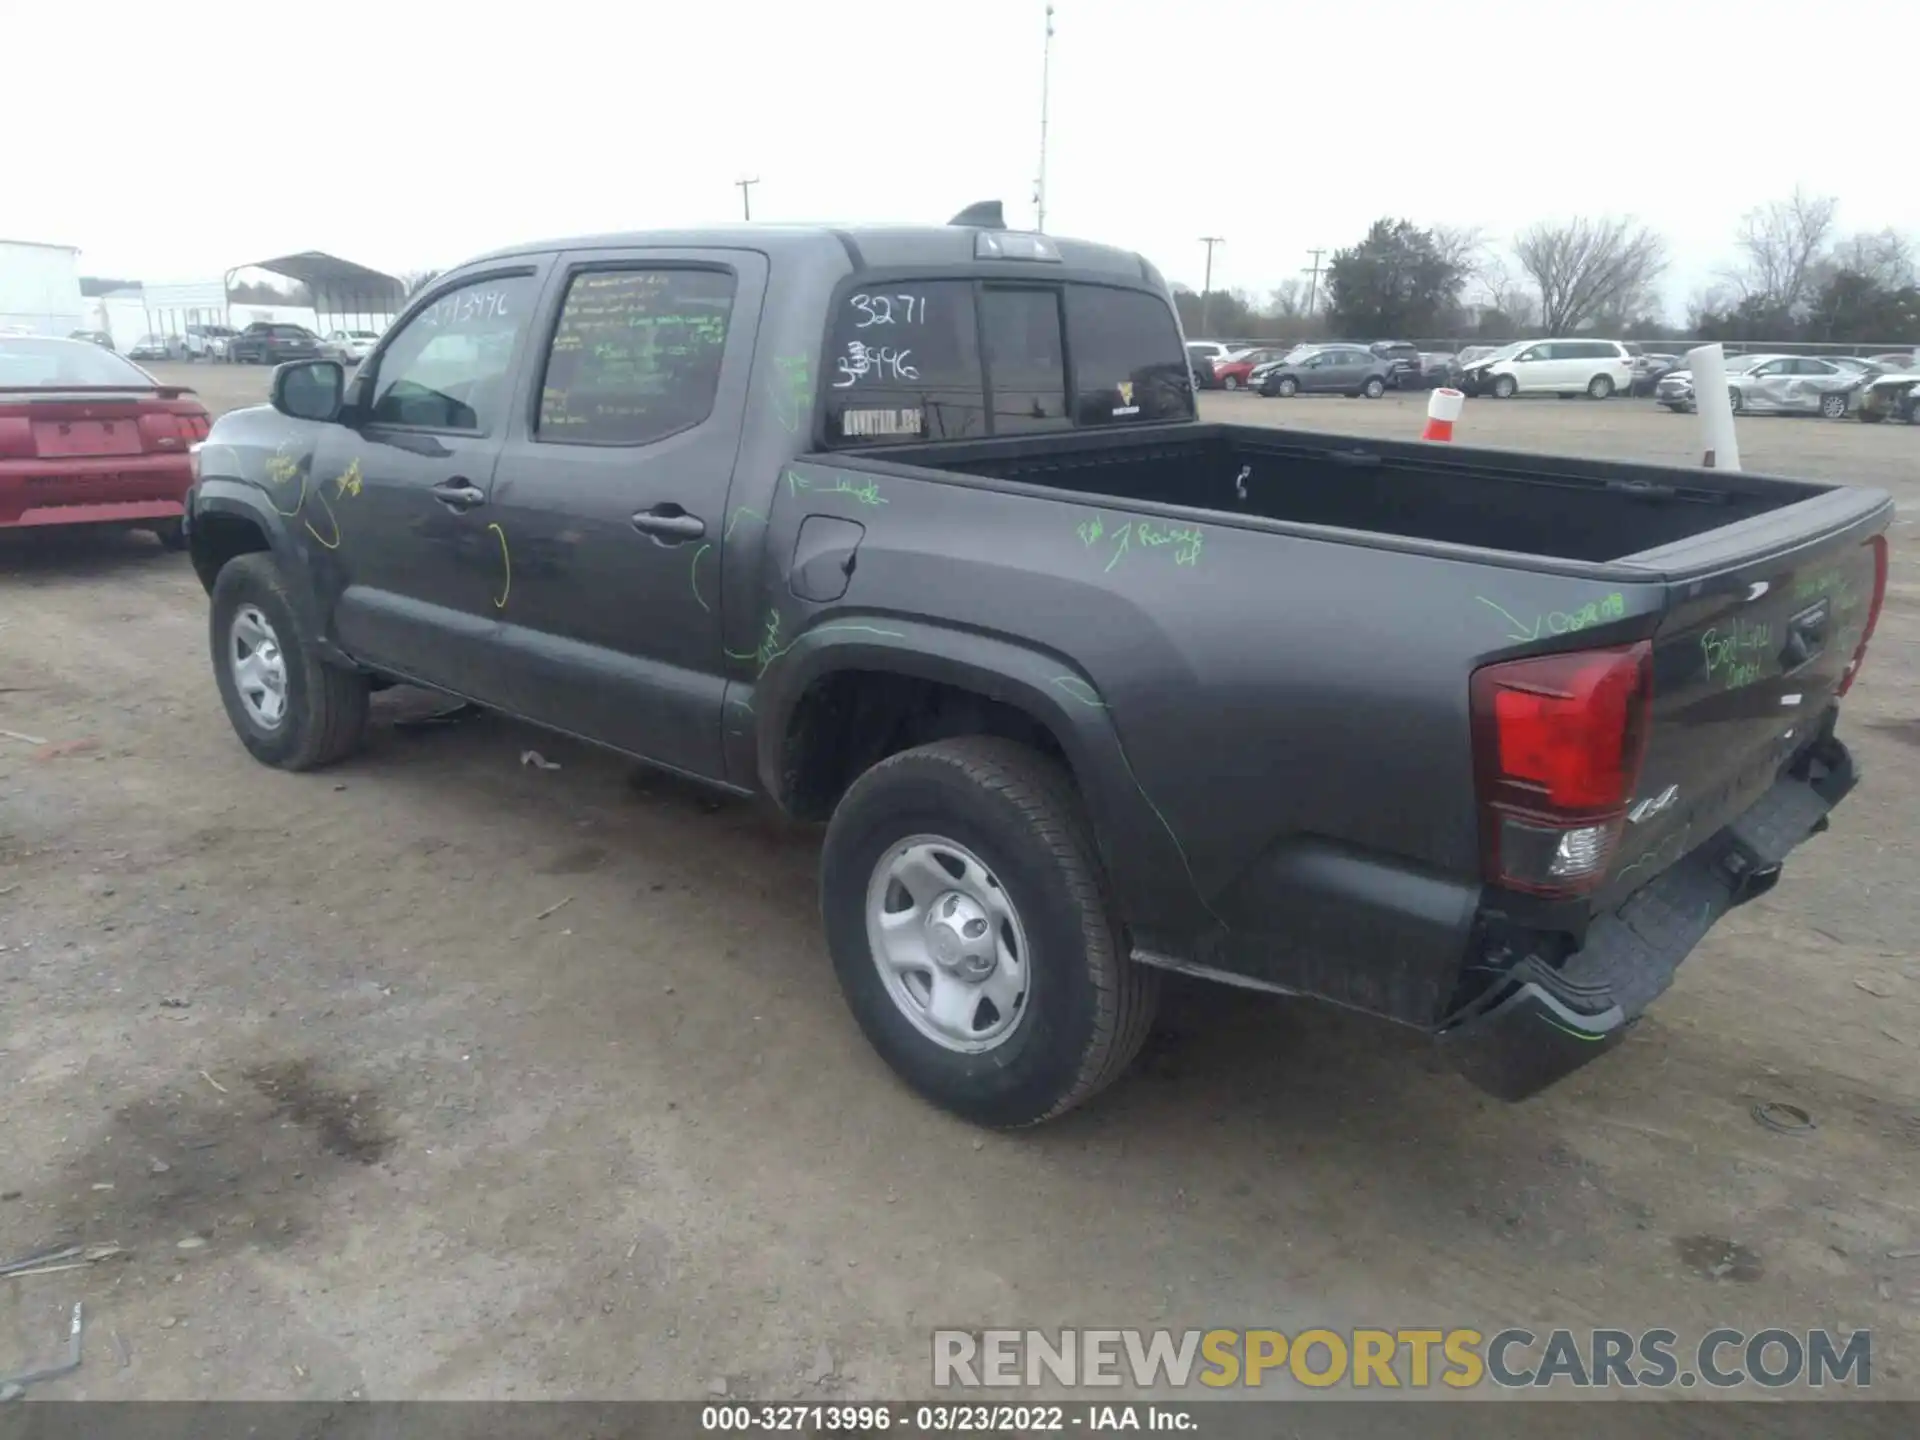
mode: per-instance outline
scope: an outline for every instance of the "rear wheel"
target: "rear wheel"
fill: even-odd
[[[1841,393],[1822,395],[1820,403],[1820,413],[1825,419],[1844,419],[1848,409],[1848,397]]]
[[[341,759],[359,746],[367,723],[370,686],[366,676],[328,665],[320,657],[309,629],[288,594],[276,562],[268,553],[249,553],[228,561],[214,584],[210,620],[210,643],[218,687],[230,721],[243,744],[262,763],[292,771],[311,769]]]
[[[1233,391],[1241,388],[1241,381],[1237,376],[1229,375],[1222,379],[1221,386],[1224,390]]]
[[[1517,393],[1517,381],[1511,376],[1502,375],[1496,378],[1492,386],[1492,393],[1495,398],[1504,399],[1511,399]]]
[[[1379,399],[1385,394],[1386,385],[1378,376],[1367,379],[1361,392],[1367,399]]]
[[[1611,378],[1605,375],[1598,375],[1591,380],[1586,392],[1591,399],[1598,400],[1604,400],[1608,398],[1614,393],[1615,387]]]
[[[1011,1129],[1052,1118],[1090,1098],[1122,1073],[1145,1037],[1158,995],[1158,973],[1131,960],[1081,804],[1064,769],[1044,755],[1005,739],[966,736],[894,754],[862,775],[842,799],[829,824],[822,859],[821,896],[827,939],[843,994],[867,1037],[891,1067],[923,1097],[978,1124]]]

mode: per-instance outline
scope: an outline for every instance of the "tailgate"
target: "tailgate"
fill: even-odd
[[[1617,902],[1746,811],[1765,793],[1788,758],[1812,739],[1849,678],[1885,582],[1885,531],[1893,507],[1872,492],[1853,491],[1855,514],[1822,534],[1780,543],[1778,525],[1799,506],[1764,517],[1759,526],[1770,533],[1767,551],[1699,580],[1673,583],[1674,602],[1654,638],[1652,724],[1639,785],[1600,906]]]

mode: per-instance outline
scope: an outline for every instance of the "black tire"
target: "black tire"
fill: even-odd
[[[842,992],[869,1042],[907,1084],[932,1103],[983,1126],[1014,1129],[1051,1119],[1089,1099],[1123,1073],[1145,1039],[1158,1000],[1159,973],[1127,957],[1123,929],[1101,870],[1092,835],[1070,778],[1059,765],[1022,744],[977,735],[937,742],[891,756],[860,776],[840,802],[827,829],[822,861],[821,900],[827,938]],[[866,930],[867,887],[886,850],[908,836],[934,834],[970,849],[988,868],[1020,914],[1028,945],[1029,989],[1016,1026],[996,1048],[975,1055],[947,1049],[926,1036],[901,1012],[880,977]]]
[[[1292,398],[1297,395],[1300,387],[1298,380],[1292,377],[1284,377],[1274,383],[1275,394],[1282,398]]]
[[[1591,380],[1586,390],[1586,394],[1593,400],[1606,400],[1614,394],[1616,388],[1610,377],[1603,375],[1598,375]]]
[[[1503,400],[1513,398],[1517,391],[1517,381],[1511,376],[1500,376],[1493,379],[1491,392],[1494,398]]]
[[[1729,401],[1731,410],[1734,415],[1739,415],[1744,407],[1744,399],[1740,390],[1736,387],[1729,387]]]
[[[1883,422],[1886,418],[1886,412],[1877,412],[1862,408],[1859,412],[1858,418],[1863,423],[1875,424]]]
[[[1361,391],[1365,398],[1372,399],[1382,398],[1386,389],[1386,385],[1378,376],[1367,379]]]
[[[363,740],[367,724],[370,687],[368,677],[326,664],[317,654],[310,631],[287,592],[278,565],[269,553],[244,554],[228,562],[220,571],[213,589],[210,616],[210,647],[218,687],[231,724],[250,754],[265,764],[293,772],[331,764],[356,750]],[[278,727],[268,730],[255,723],[243,704],[226,652],[233,616],[244,604],[257,607],[273,628],[286,662],[286,708]]]
[[[187,541],[183,521],[178,518],[159,522],[152,527],[152,531],[165,550],[177,552],[186,549]]]

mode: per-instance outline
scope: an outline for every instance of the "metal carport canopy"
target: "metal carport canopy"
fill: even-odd
[[[234,274],[243,269],[260,269],[305,285],[323,330],[331,319],[385,324],[400,311],[406,294],[400,279],[317,250],[241,265],[227,272],[226,281],[230,290]]]

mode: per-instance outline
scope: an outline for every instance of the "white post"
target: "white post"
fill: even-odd
[[[1685,358],[1691,372],[1695,406],[1700,420],[1703,442],[1702,466],[1738,472],[1741,466],[1722,346],[1716,343],[1688,351]]]

